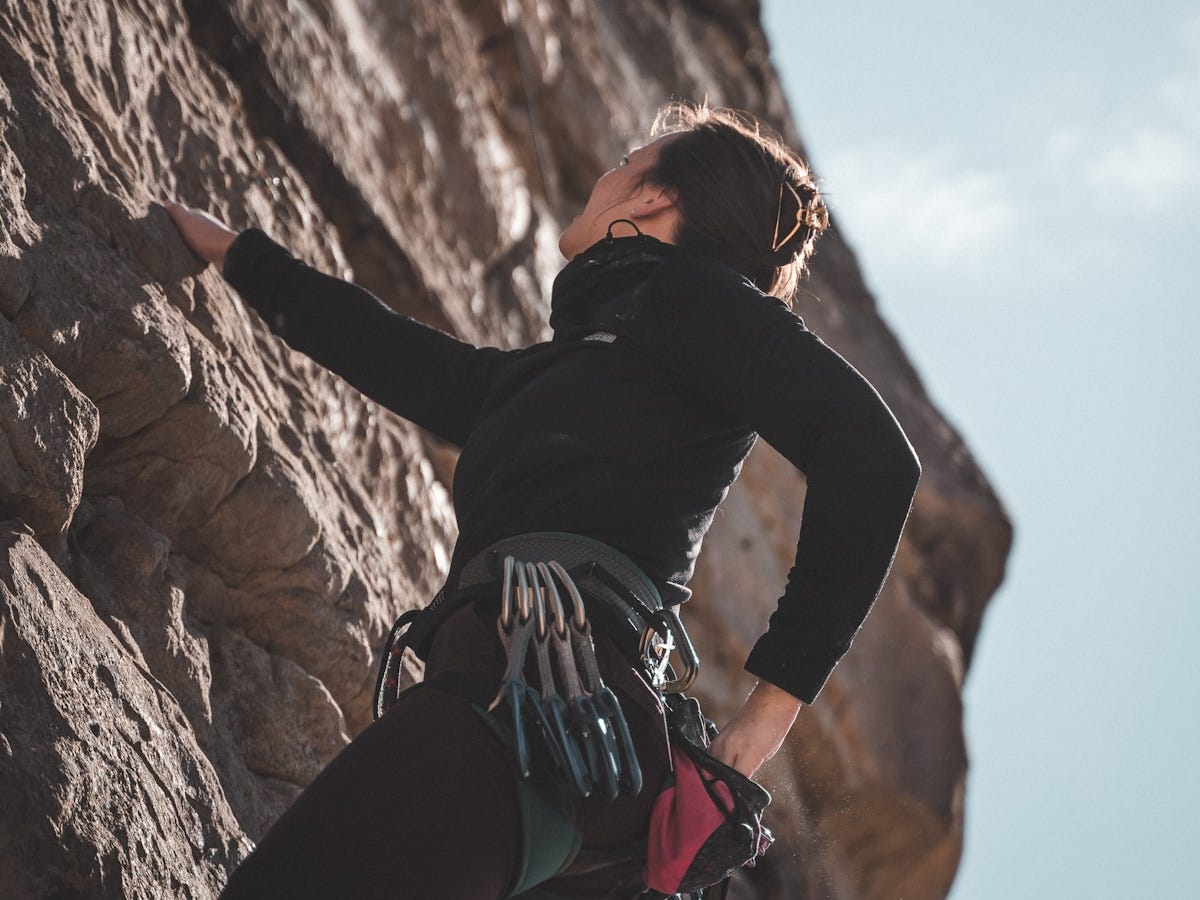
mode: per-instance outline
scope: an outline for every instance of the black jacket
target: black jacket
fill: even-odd
[[[452,493],[460,531],[449,576],[487,545],[503,537],[530,531],[567,531],[594,537],[627,554],[657,583],[667,604],[684,602],[703,536],[758,434],[807,475],[807,491],[795,562],[768,629],[745,662],[748,671],[811,703],[862,623],[891,564],[920,473],[919,463],[901,428],[874,389],[785,306],[715,259],[694,255],[646,236],[603,240],[572,260],[554,281],[550,319],[554,339],[516,351],[475,347],[389,309],[369,292],[309,267],[257,228],[240,233],[225,256],[224,277],[284,340],[386,407],[461,447]]]

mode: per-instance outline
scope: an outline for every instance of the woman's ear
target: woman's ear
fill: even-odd
[[[629,217],[635,221],[654,218],[674,209],[676,200],[673,194],[664,188],[655,188],[645,192],[630,212]]]

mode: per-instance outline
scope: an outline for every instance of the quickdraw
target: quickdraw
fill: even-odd
[[[638,794],[644,782],[625,716],[616,697],[600,676],[583,597],[569,572],[557,561],[526,562],[508,554],[503,561],[502,600],[497,626],[507,657],[506,671],[489,713],[506,706],[515,742],[518,769],[524,778],[532,777],[527,728],[532,725],[540,729],[559,774],[582,799],[598,794],[612,801],[622,792]],[[524,671],[531,646],[535,651],[540,691],[525,680]],[[563,594],[571,606],[568,614]]]

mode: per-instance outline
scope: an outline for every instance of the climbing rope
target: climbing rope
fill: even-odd
[[[517,38],[518,0],[501,0],[501,12],[503,21],[508,30],[516,54],[522,90],[530,131],[542,194],[547,200],[551,200],[548,182],[545,175],[546,163],[541,138],[541,128],[537,110],[532,99],[530,68],[532,64],[528,57],[528,51]]]

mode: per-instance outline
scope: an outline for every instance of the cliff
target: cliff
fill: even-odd
[[[752,0],[537,2],[526,0],[82,0],[0,1],[0,685],[0,879],[5,897],[215,897],[230,869],[318,769],[367,724],[376,656],[393,618],[435,592],[456,534],[448,492],[454,453],[279,343],[218,276],[189,254],[157,200],[170,197],[210,210],[237,228],[258,225],[313,265],[359,282],[398,309],[473,341],[514,347],[546,337],[548,285],[561,263],[555,239],[602,173],[670,97],[702,98],[755,111],[799,144]],[[864,286],[853,256],[835,232],[824,238],[798,312],[877,386],[918,448],[925,472],[892,577],[854,647],[761,778],[775,794],[771,823],[780,839],[763,864],[736,883],[734,897],[930,898],[945,896],[961,851],[965,772],[961,688],[985,605],[1001,579],[1012,532],[1003,510],[960,438],[933,405]],[[773,607],[794,552],[805,479],[760,442],[708,538],[687,619],[706,662],[698,691],[720,720],[753,683],[740,666]]]

